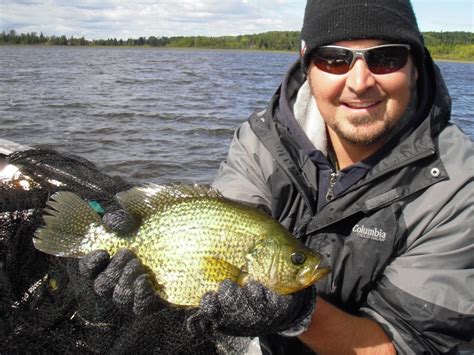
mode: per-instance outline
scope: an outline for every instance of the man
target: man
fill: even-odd
[[[319,354],[372,353],[431,354],[452,352],[458,344],[469,341],[474,335],[474,262],[473,201],[474,151],[472,142],[450,121],[450,98],[439,71],[424,46],[410,2],[406,0],[308,0],[301,35],[302,43],[301,60],[290,68],[277,92],[264,112],[256,113],[236,131],[227,159],[222,165],[214,186],[228,198],[258,205],[267,210],[307,245],[321,252],[332,269],[330,276],[317,283],[318,297],[285,301],[264,289],[242,288],[226,281],[216,293],[203,298],[201,311],[188,324],[191,329],[196,317],[202,326],[236,335],[271,335],[262,340],[262,349],[275,353],[300,353],[313,351]],[[277,319],[264,309],[277,310],[279,304],[289,311]],[[296,306],[309,300],[313,303],[315,310]],[[277,332],[299,338],[280,337]],[[298,329],[305,318],[308,322]]]

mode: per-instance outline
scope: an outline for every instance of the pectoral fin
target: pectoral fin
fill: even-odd
[[[226,279],[230,279],[236,282],[240,285],[244,283],[247,273],[243,272],[241,269],[230,263],[222,259],[215,257],[209,256],[204,258],[203,264],[203,268],[205,275],[206,279],[211,282],[215,282],[220,283]]]

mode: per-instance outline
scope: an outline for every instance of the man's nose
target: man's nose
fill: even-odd
[[[358,58],[354,63],[352,67],[349,71],[347,75],[346,82],[346,86],[352,91],[356,93],[363,93],[369,88],[375,85],[375,79],[373,75],[370,71],[366,63],[362,58]]]

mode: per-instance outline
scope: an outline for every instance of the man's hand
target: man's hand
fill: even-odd
[[[123,235],[129,234],[135,232],[139,227],[139,221],[133,216],[124,209],[116,209],[118,210],[108,212],[103,215],[102,220],[103,222],[108,228],[117,233]]]
[[[125,249],[119,251],[111,259],[107,252],[102,250],[94,251],[88,254],[79,261],[79,274],[89,280],[93,281],[93,288],[95,293],[104,298],[110,299],[118,308],[127,313],[132,313],[135,315],[142,315],[159,309],[163,306],[158,296],[156,295],[149,276],[141,263],[135,255],[130,251]]]
[[[354,316],[339,309],[320,297],[317,302],[318,306],[312,317],[311,325],[307,331],[299,335],[299,339],[317,354],[354,354],[367,355],[378,354],[389,355],[396,354],[397,352],[391,339],[383,329],[381,325],[370,319],[358,316]]]
[[[212,334],[216,331],[235,336],[256,336],[287,331],[301,324],[305,320],[309,320],[316,303],[316,290],[314,286],[296,293],[288,295],[280,295],[256,282],[252,281],[242,287],[230,280],[225,280],[221,284],[217,292],[208,292],[201,299],[200,309],[187,320],[188,330],[197,337]]]

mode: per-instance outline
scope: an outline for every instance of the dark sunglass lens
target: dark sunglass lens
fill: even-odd
[[[352,59],[352,53],[348,50],[337,48],[323,47],[317,49],[314,53],[312,57],[313,62],[316,67],[321,70],[328,73],[335,74],[344,74],[348,72]]]
[[[375,74],[387,74],[395,72],[399,70],[404,67],[407,62],[409,52],[408,48],[400,46],[391,46],[393,47],[388,47],[376,48],[365,53],[366,61],[371,72]]]

